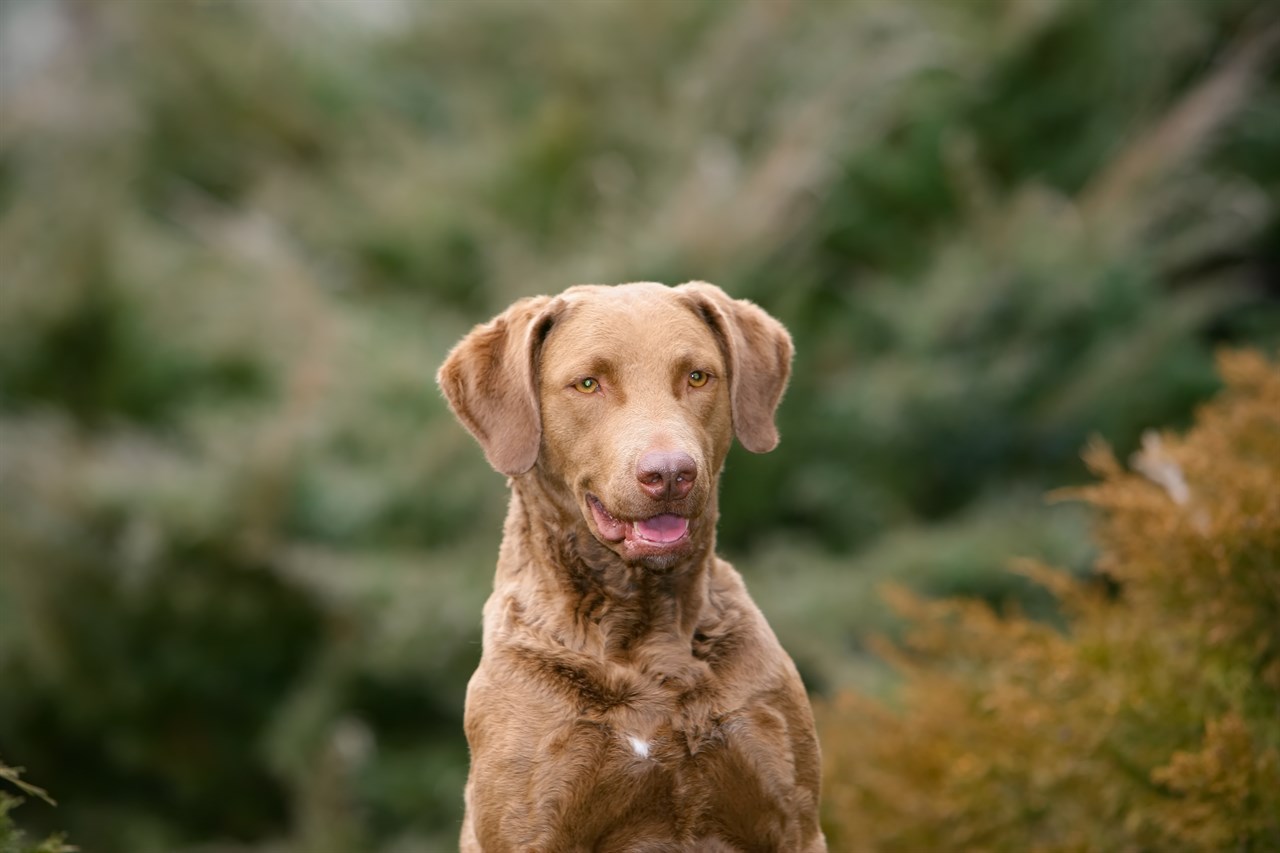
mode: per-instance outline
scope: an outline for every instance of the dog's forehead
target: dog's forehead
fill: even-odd
[[[634,349],[654,354],[654,348],[677,345],[718,350],[714,333],[685,296],[672,288],[651,282],[614,286],[582,286],[569,289],[562,294],[566,310],[553,326],[548,347],[557,350],[607,350],[613,352]]]
[[[560,297],[568,308],[570,314],[582,317],[608,320],[623,316],[644,315],[668,315],[690,312],[689,304],[679,291],[664,285],[650,282],[640,282],[612,286],[586,285],[569,288]]]

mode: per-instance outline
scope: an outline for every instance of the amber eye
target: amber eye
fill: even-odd
[[[705,372],[694,370],[689,375],[689,384],[693,387],[702,387],[708,382],[709,376]]]
[[[599,384],[596,379],[588,377],[576,382],[573,387],[580,392],[587,394],[595,393],[599,388]]]

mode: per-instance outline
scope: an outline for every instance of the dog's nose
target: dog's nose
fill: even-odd
[[[684,498],[691,489],[696,478],[697,470],[696,463],[688,454],[680,451],[649,451],[642,456],[638,463],[636,475],[642,489],[655,500],[672,500]]]

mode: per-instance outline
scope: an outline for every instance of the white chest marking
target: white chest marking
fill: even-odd
[[[635,754],[641,758],[649,758],[650,746],[648,742],[635,736],[629,736],[628,740]]]

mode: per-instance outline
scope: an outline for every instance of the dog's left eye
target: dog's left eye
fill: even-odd
[[[689,375],[689,384],[693,387],[701,387],[705,385],[710,378],[708,374],[702,371],[694,370]]]
[[[599,384],[597,380],[591,377],[587,377],[576,382],[573,387],[580,392],[588,394],[595,393],[599,388]]]

